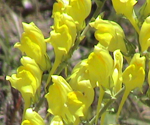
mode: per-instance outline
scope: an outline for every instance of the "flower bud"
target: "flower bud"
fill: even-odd
[[[122,75],[123,79],[123,82],[127,88],[130,88],[130,90],[135,89],[133,88],[140,87],[138,88],[142,87],[143,81],[144,83],[145,75],[145,57],[140,57],[140,54],[138,53],[136,53],[132,59],[129,66],[126,68]]]
[[[136,88],[138,87],[141,88],[145,78],[145,57],[140,57],[140,54],[138,53],[136,53],[133,57],[130,63],[130,64],[125,70],[122,75],[123,81],[123,82],[125,85],[125,91],[120,104],[119,107],[117,114],[117,119],[120,113],[124,103],[128,96],[130,92],[131,91]]]
[[[94,21],[95,22],[90,23],[91,27],[94,27],[96,29],[95,34],[94,33],[96,39],[98,40],[101,45],[105,46],[108,50],[112,52],[116,50],[116,49],[120,49],[122,52],[127,53],[127,52],[124,40],[125,38],[124,32],[123,31],[121,27],[116,23],[112,21],[104,20],[99,17]]]
[[[141,51],[143,52],[148,49],[149,46],[150,48],[150,32],[149,34],[150,28],[150,16],[148,17],[147,17],[142,25],[139,36],[139,40],[141,47]]]
[[[122,71],[123,61],[123,57],[120,51],[121,50],[118,50],[114,51],[113,55],[114,53],[114,70],[112,76],[114,84],[114,93],[116,93],[121,89],[122,85]]]

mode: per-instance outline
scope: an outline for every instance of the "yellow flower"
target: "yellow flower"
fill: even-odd
[[[90,80],[80,80],[82,81],[77,81],[76,85],[75,83],[74,85],[71,80],[70,83],[69,83],[73,89],[75,91],[79,91],[85,94],[84,95],[84,96],[86,100],[85,104],[87,109],[88,108],[89,108],[92,103],[94,99],[94,91],[90,82]]]
[[[74,117],[70,112],[68,109],[66,102],[67,102],[67,94],[72,91],[72,89],[69,85],[65,80],[65,79],[62,78],[64,77],[53,75],[52,74],[52,78],[53,84],[49,87],[49,91],[48,94],[45,95],[46,100],[47,99],[49,107],[48,110],[48,112],[54,115],[58,115],[59,116],[63,119],[64,123],[71,124],[69,123],[73,123],[74,119]]]
[[[114,70],[112,75],[114,84],[114,93],[116,93],[121,89],[122,85],[122,71],[123,61],[123,57],[120,51],[121,50],[116,50],[116,52],[115,50],[113,54],[114,56]]]
[[[36,112],[34,111],[30,108],[28,108],[25,113],[25,120],[22,121],[21,125],[45,125],[44,121],[40,115]]]
[[[76,84],[76,88],[72,88],[75,90],[72,92],[68,93],[68,97],[67,104],[70,111],[71,112],[77,116],[84,116],[85,119],[87,117],[87,113],[89,110],[89,108],[93,102],[94,98],[94,91],[89,80],[81,80],[83,81],[78,81],[77,86]]]
[[[125,85],[125,91],[121,102],[119,106],[119,108],[117,114],[117,119],[119,115],[123,105],[125,101],[131,90],[132,90],[138,87],[141,88],[145,78],[145,57],[140,57],[140,54],[138,53],[136,53],[132,59],[129,66],[126,68],[122,75],[123,81],[123,82]]]
[[[57,0],[58,2],[59,3],[55,3],[53,9],[54,7],[53,11],[53,15],[56,13],[54,12],[66,13],[73,18],[73,19],[77,25],[78,29],[80,30],[82,29],[84,25],[84,21],[89,14],[90,14],[91,10],[91,0]],[[81,12],[82,10],[82,14]]]
[[[124,32],[123,31],[121,27],[116,23],[112,21],[106,20],[104,20],[99,17],[93,22],[89,24],[92,26],[90,27],[94,27],[96,29],[95,33],[95,37],[99,42],[101,44],[107,48],[108,50],[112,52],[116,50],[116,49],[120,49],[122,52],[127,53],[127,52],[124,40],[125,38]]]
[[[119,14],[123,14],[128,17],[129,15],[130,17],[133,13],[133,6],[138,2],[135,0],[112,0],[113,6],[117,13]]]
[[[56,115],[56,117],[55,115],[51,121],[50,125],[64,125],[64,124],[60,116]]]
[[[60,116],[63,119],[64,123],[69,124],[79,124],[80,120],[79,117],[83,117],[85,112],[87,111],[89,107],[87,97],[81,92],[77,91],[73,91],[69,84],[60,76],[52,75],[52,79],[53,83],[49,88],[49,93],[45,95],[46,98],[48,102],[49,107],[48,112],[52,113],[51,114]],[[94,95],[94,90],[93,93]],[[87,96],[87,93],[86,94]]]
[[[71,91],[73,92],[69,92],[67,96],[68,98],[67,99],[67,103],[66,103],[68,107],[70,112],[72,113],[70,114],[75,114],[77,116],[81,117],[82,116],[83,118],[84,114],[83,112],[85,111],[83,111],[85,107],[85,103],[84,105],[85,100],[84,96],[81,92],[77,91],[75,92]]]
[[[54,48],[55,54],[55,60],[52,71],[50,72],[54,72],[59,64],[62,60],[63,56],[67,55],[68,52],[73,45],[76,37],[76,26],[72,18],[73,17],[71,17],[66,14],[64,14],[56,13],[54,16],[54,22],[53,31],[50,32],[50,37],[47,41],[51,43]]]
[[[150,45],[150,33],[149,35],[150,27],[150,16],[148,17],[147,17],[142,25],[139,36],[139,40],[141,47],[141,51],[143,52],[148,49],[148,48]]]
[[[145,57],[140,57],[140,54],[138,53],[136,53],[132,59],[129,66],[127,67],[123,73],[122,78],[123,76],[123,83],[124,83],[126,87],[130,88],[130,90],[135,89],[133,88],[139,87],[139,88],[141,87],[143,82],[144,82],[145,76],[145,70],[144,72],[145,68]]]
[[[24,32],[23,33],[21,38],[21,42],[17,42],[15,45],[15,47],[19,48],[22,52],[23,53],[24,53],[31,58],[34,59],[39,66],[43,71],[51,69],[50,68],[50,61],[47,54],[46,53],[46,44],[44,40],[44,37],[42,33],[39,28],[37,28],[33,22],[29,24],[25,23],[23,23]]]
[[[76,38],[76,33],[77,35],[76,30],[76,26],[73,19],[70,15],[66,14],[65,13],[61,14],[57,12],[56,14],[55,12],[54,19],[54,26],[52,28],[56,31],[54,32],[59,33],[63,32],[63,27],[65,27],[66,25],[68,32],[68,34],[70,34],[72,38],[73,43],[74,42]]]
[[[23,66],[20,66],[17,70],[17,74],[13,74],[11,77],[9,76],[6,77],[6,80],[9,80],[11,84],[12,87],[20,91],[25,102],[25,109],[29,107],[31,103],[31,101],[35,101],[37,97],[38,96],[39,96],[41,82],[42,72],[39,67],[34,60],[28,57],[22,57],[21,60],[21,62]],[[37,93],[39,95],[36,95],[36,91]]]
[[[49,106],[49,107],[48,111],[54,115],[61,115],[65,114],[65,109],[66,109],[64,104],[66,103],[67,99],[67,94],[72,91],[72,89],[66,81],[60,76],[52,75],[52,79],[53,83],[49,88],[49,93],[45,95],[46,98],[48,102]]]
[[[95,45],[94,51],[89,55],[88,59],[86,59],[81,62],[74,67],[72,74],[70,77],[71,80],[70,83],[73,88],[75,88],[75,87],[78,82],[79,81],[86,80],[90,80],[90,82],[93,88],[97,86],[97,84],[102,85],[104,87],[109,88],[109,85],[104,83],[107,83],[108,81],[109,76],[112,74],[113,70],[113,60],[108,51],[104,48],[101,48],[103,47],[97,45],[96,47]],[[99,75],[96,75],[97,74]]]
[[[113,60],[108,51],[103,47],[99,45],[97,45],[96,47],[95,45],[94,51],[89,55],[88,59],[83,60],[83,61],[76,66],[75,67],[73,70],[73,72],[69,79],[70,79],[70,84],[72,87],[73,88],[80,88],[80,81],[86,80],[90,80],[90,81],[92,88],[96,87],[97,85],[100,89],[99,98],[97,110],[97,116],[96,120],[98,117],[98,115],[100,108],[104,93],[103,87],[108,89],[112,87],[113,86],[109,83],[110,79],[111,74],[112,76],[113,68]]]
[[[113,6],[117,14],[122,14],[127,17],[138,33],[139,33],[139,28],[137,24],[137,19],[135,14],[134,11],[133,6],[138,2],[135,0],[112,0]]]

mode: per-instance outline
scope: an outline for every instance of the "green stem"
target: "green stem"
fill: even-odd
[[[34,109],[34,111],[38,112],[39,109],[45,100],[45,94],[43,94],[41,98],[37,104]]]
[[[98,102],[96,114],[95,124],[99,123],[98,122],[98,118],[100,118],[98,116],[100,108],[101,110],[101,105],[103,98],[103,97],[105,93],[105,92],[101,86],[100,85],[100,89]]]
[[[125,90],[125,87],[123,87],[119,92],[115,94],[114,98],[111,98],[106,104],[100,111],[98,115],[98,117],[102,117],[101,116],[108,108],[118,97],[122,95]],[[88,125],[93,125],[95,121],[96,117],[95,115],[89,122]],[[115,98],[116,98],[116,99],[115,100]]]
[[[140,34],[136,33],[137,43],[139,44],[137,44],[139,51],[139,53],[142,53],[141,47],[139,39],[139,35]]]
[[[131,17],[128,18],[129,17],[127,17],[132,25],[137,33],[139,34],[140,31],[136,20],[137,20],[137,18]]]
[[[94,14],[93,13],[93,18],[97,18],[97,17],[99,14],[101,10],[104,5],[104,3],[107,1],[105,0],[95,0],[96,4],[97,4],[97,8]]]

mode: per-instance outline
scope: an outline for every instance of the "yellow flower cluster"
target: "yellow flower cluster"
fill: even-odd
[[[17,73],[5,78],[10,81],[12,87],[20,91],[25,103],[22,125],[45,125],[43,118],[35,111],[31,107],[32,104],[36,104],[40,99],[41,85],[43,72],[47,70],[50,75],[51,82],[48,87],[48,93],[46,90],[44,96],[48,103],[48,113],[54,115],[49,124],[52,125],[77,125],[81,123],[82,120],[87,121],[92,113],[91,106],[95,97],[95,88],[98,88],[99,95],[97,108],[95,116],[95,125],[98,122],[100,109],[110,100],[124,87],[125,89],[124,94],[117,113],[117,117],[118,117],[125,101],[131,91],[136,88],[141,88],[145,79],[146,56],[143,54],[148,53],[150,45],[150,17],[147,8],[150,7],[149,0],[145,1],[148,4],[144,4],[140,12],[145,18],[140,27],[138,25],[140,21],[136,16],[133,8],[136,3],[136,0],[112,0],[113,6],[115,10],[118,14],[123,14],[132,24],[139,36],[139,42],[136,49],[130,46],[126,38],[122,28],[115,22],[107,20],[103,20],[99,15],[93,22],[89,22],[89,26],[95,29],[94,35],[98,43],[86,59],[80,61],[73,69],[70,75],[66,79],[58,74],[55,74],[58,67],[66,56],[70,54],[69,52],[76,43],[76,39],[80,37],[81,31],[86,27],[85,20],[90,13],[91,9],[91,0],[58,0],[54,3],[52,16],[54,19],[54,25],[51,26],[52,30],[48,39],[45,39],[40,29],[36,27],[34,23],[26,24],[28,23],[23,23],[24,31],[21,38],[21,42],[16,43],[15,47],[20,49],[24,56],[22,56],[21,61],[22,66],[17,69]],[[55,60],[52,66],[49,58],[46,52],[46,42],[50,43],[53,46],[55,54]],[[128,64],[124,67],[123,62],[124,58],[127,59]],[[148,81],[150,85],[150,70],[148,76]],[[101,124],[103,122],[104,114],[102,116]],[[126,57],[129,56],[130,60]]]
[[[53,7],[53,13],[52,17],[54,18],[54,25],[50,28],[52,28],[49,39],[44,39],[43,35],[39,28],[37,28],[33,22],[29,24],[23,22],[24,31],[21,38],[21,42],[17,42],[15,45],[16,48],[20,49],[23,55],[26,55],[21,58],[22,67],[21,65],[17,70],[17,74],[13,74],[11,77],[7,75],[6,79],[10,81],[12,87],[20,91],[25,103],[24,108],[24,112],[22,125],[29,124],[44,124],[41,117],[35,112],[29,109],[30,105],[35,103],[39,100],[41,88],[41,83],[43,71],[47,71],[51,73],[49,74],[53,74],[61,62],[63,57],[68,54],[69,51],[74,44],[77,34],[81,32],[85,25],[85,19],[89,14],[91,10],[91,0],[57,0]],[[74,91],[69,85],[62,77],[58,76],[52,75],[52,80],[54,83],[49,88],[49,92],[45,96],[49,103],[49,107],[48,112],[55,115],[51,123],[53,124],[59,120],[60,123],[64,123],[68,124],[71,123],[78,124],[80,121],[79,117],[84,116],[86,111],[88,110],[89,104],[86,100],[87,96],[86,98],[80,91]],[[51,63],[48,56],[46,52],[46,42],[49,42],[53,46],[55,54],[55,61],[51,70]],[[79,13],[82,8],[82,14],[74,14]],[[57,102],[61,96],[60,103]],[[89,81],[83,81],[88,84],[89,84]],[[92,93],[94,96],[94,92],[92,89]],[[65,109],[63,113],[61,109]],[[53,98],[56,96],[56,99]],[[90,105],[93,102],[91,101]]]
[[[84,95],[81,91],[77,91],[73,90],[73,89],[66,81],[63,77],[55,75],[52,75],[53,86],[52,84],[49,88],[49,93],[45,95],[46,98],[48,102],[49,106],[48,112],[49,112],[57,117],[61,118],[64,120],[59,119],[60,121],[58,122],[63,122],[66,124],[72,124],[76,125],[80,123],[80,121],[79,117],[84,117],[87,112],[87,111],[93,100],[94,91],[90,88],[92,88],[89,83],[89,81],[82,81],[82,87],[84,87],[86,92],[89,92],[86,90],[90,90],[90,93],[92,97],[92,98],[87,97],[87,95],[85,94],[89,94],[89,93],[85,93]],[[55,119],[53,119],[53,121],[51,123],[52,125]],[[87,87],[85,86],[88,85]]]
[[[59,64],[62,60],[64,56],[68,54],[68,52],[74,44],[77,34],[83,29],[84,25],[85,18],[88,16],[91,10],[91,1],[89,0],[57,0],[53,7],[53,13],[52,17],[54,18],[54,26],[50,27],[52,28],[52,31],[50,33],[50,37],[47,41],[54,47],[55,57],[55,61],[51,72],[53,73],[55,71]],[[79,12],[82,10],[82,13]],[[76,14],[79,13],[81,14]]]
[[[80,90],[80,81],[85,80],[90,80],[91,85],[94,90],[95,86],[100,88],[98,108],[96,117],[97,116],[100,109],[104,94],[107,89],[111,91],[112,95],[118,92],[122,87],[122,83],[124,83],[126,87],[126,90],[124,94],[126,98],[129,93],[129,92],[137,87],[141,87],[144,81],[145,75],[145,57],[140,57],[140,53],[135,54],[131,61],[129,66],[125,69],[123,73],[122,74],[123,57],[120,51],[121,50],[115,50],[113,54],[114,54],[114,61],[112,58],[109,53],[107,49],[99,44],[95,46],[94,51],[89,55],[88,59],[82,61],[74,68],[71,76],[70,77],[70,85],[76,90]],[[118,111],[118,116],[119,114],[121,109],[124,101],[127,99],[123,97],[120,107]],[[88,95],[91,100],[91,98],[92,94],[88,94],[82,90],[84,93]],[[90,91],[87,92],[90,93]]]
[[[28,23],[23,23],[24,32],[23,33],[21,38],[21,42],[16,43],[15,46],[15,47],[19,48],[24,55],[26,55],[21,58],[22,67],[21,65],[17,70],[17,74],[13,74],[11,77],[7,76],[6,79],[10,81],[12,87],[20,91],[24,100],[25,105],[24,106],[24,114],[26,110],[26,109],[30,107],[31,104],[33,104],[38,101],[39,97],[40,97],[41,85],[41,80],[43,72],[43,71],[50,70],[51,63],[46,52],[46,45],[43,34],[42,33],[39,28],[36,27],[34,23],[26,24]]]
[[[53,11],[54,25],[50,28],[52,28],[52,30],[50,34],[50,38],[46,41],[48,42],[54,47],[55,57],[55,61],[51,71],[51,74],[55,73],[54,72],[57,68],[62,60],[68,53],[71,48],[74,44],[78,33],[84,28],[85,23],[85,19],[89,14],[91,10],[91,1],[89,0],[57,0],[53,7]],[[63,120],[65,124],[79,124],[80,120],[79,117],[84,117],[85,113],[89,106],[89,102],[87,102],[85,98],[87,98],[79,91],[73,91],[73,90],[69,84],[63,78],[59,76],[52,76],[53,86],[52,84],[49,88],[49,93],[45,96],[47,99],[49,105],[49,109],[48,110],[51,114],[55,115],[51,123],[52,125],[55,121],[56,120],[61,120],[58,122],[63,122]],[[82,13],[79,12],[82,10]],[[76,14],[79,13],[81,14]]]

